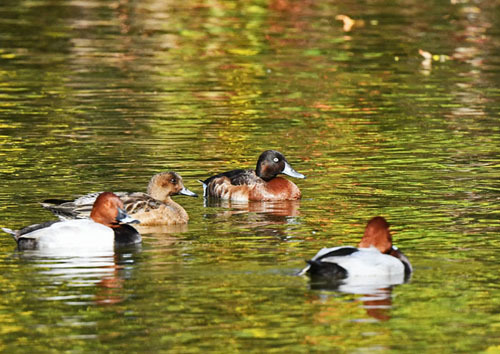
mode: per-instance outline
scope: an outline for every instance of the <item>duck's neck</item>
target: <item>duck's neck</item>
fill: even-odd
[[[176,204],[168,194],[167,196],[163,197],[165,198],[159,199],[160,200],[166,204],[172,204],[170,203]]]
[[[91,214],[90,218],[95,222],[112,228],[117,226],[117,224],[111,223],[108,218],[101,216],[103,215],[97,214]]]

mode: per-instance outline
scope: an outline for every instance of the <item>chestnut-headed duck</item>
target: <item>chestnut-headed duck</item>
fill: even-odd
[[[111,249],[116,246],[136,244],[141,242],[141,237],[135,228],[126,223],[139,223],[136,219],[131,218],[123,209],[123,203],[118,196],[110,192],[104,192],[99,195],[95,201],[91,212],[90,219],[68,220],[58,220],[32,225],[16,231],[5,228],[1,228],[6,232],[12,235],[17,242],[19,250],[44,249],[56,249],[63,248],[75,250],[82,249]]]
[[[407,257],[393,245],[388,223],[383,217],[377,216],[369,221],[358,247],[345,246],[321,249],[311,260],[307,261],[308,265],[298,275],[307,274],[314,278],[318,277],[336,280],[348,281],[362,285],[364,283],[387,285],[399,284],[408,279],[412,271],[412,267]]]
[[[293,169],[287,161],[283,154],[274,150],[267,150],[260,155],[255,170],[247,169],[238,169],[218,174],[203,181],[204,195],[206,197],[211,196],[236,201],[267,201],[290,200],[296,200],[301,198],[301,193],[299,189],[293,182],[281,177],[276,176],[281,173],[292,177],[301,178],[306,178],[303,174],[299,173]]]
[[[125,210],[134,218],[140,221],[140,226],[170,225],[187,223],[190,218],[182,206],[172,200],[171,196],[179,194],[195,197],[197,197],[197,194],[184,187],[182,177],[178,174],[174,172],[163,172],[155,175],[151,178],[147,189],[147,193],[137,192],[132,193],[122,192],[115,192],[123,201]],[[92,204],[98,193],[92,193],[80,197],[72,201],[68,201],[53,199],[45,200],[42,206],[48,209],[61,218],[84,218],[88,217]]]

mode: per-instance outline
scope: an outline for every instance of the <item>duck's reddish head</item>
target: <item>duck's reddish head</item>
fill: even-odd
[[[358,247],[363,248],[376,247],[380,252],[385,253],[389,253],[392,248],[392,237],[389,230],[389,223],[382,217],[378,216],[371,219],[368,223],[365,230],[363,238],[360,242]]]
[[[97,198],[94,203],[90,216],[94,221],[102,224],[109,227],[116,227],[119,222],[123,221],[124,215],[127,217],[129,216],[123,212],[123,202],[118,196],[111,192],[102,192]]]

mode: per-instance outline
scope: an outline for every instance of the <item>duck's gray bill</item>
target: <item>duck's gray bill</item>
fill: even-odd
[[[306,176],[296,171],[286,162],[285,163],[285,167],[283,171],[281,172],[284,174],[292,177],[305,179],[306,177]]]

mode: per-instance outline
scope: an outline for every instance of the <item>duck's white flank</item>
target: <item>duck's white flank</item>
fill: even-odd
[[[37,249],[68,248],[74,247],[80,249],[84,248],[101,249],[113,249],[114,245],[115,235],[113,229],[104,225],[97,223],[90,219],[77,219],[57,222],[45,228],[39,229],[29,233],[30,234],[20,236],[21,239],[25,238],[37,240]]]
[[[336,251],[344,247],[335,247],[333,248],[323,248],[313,257],[312,261],[320,259],[322,263],[334,263],[340,266],[346,270],[348,278],[361,278],[365,281],[370,278],[377,279],[382,282],[396,280],[404,281],[405,271],[403,263],[398,259],[392,256],[381,253],[376,247],[364,248],[359,248],[354,252],[348,255],[325,257],[328,253]],[[303,275],[309,270],[310,265],[307,265],[298,275]]]

